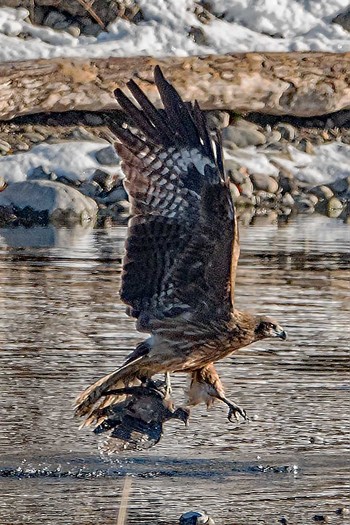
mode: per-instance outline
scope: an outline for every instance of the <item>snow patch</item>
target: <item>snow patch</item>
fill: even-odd
[[[109,166],[98,163],[95,157],[97,151],[105,148],[108,142],[80,141],[68,141],[54,144],[43,143],[35,146],[28,152],[20,153],[3,157],[0,157],[0,173],[6,182],[17,182],[26,180],[31,174],[34,169],[40,166],[55,173],[59,176],[63,176],[72,181],[78,181],[82,182],[91,179],[94,172],[98,168],[110,173],[114,173],[121,169],[117,166]]]
[[[144,20],[136,25],[120,18],[108,26],[108,32],[102,32],[97,37],[89,36],[74,37],[67,32],[34,26],[25,20],[29,14],[26,9],[0,8],[0,61],[63,57],[91,58],[96,57],[149,55],[156,56],[187,56],[185,55],[254,51],[287,51],[316,50],[342,52],[350,50],[349,33],[340,26],[331,22],[332,18],[347,8],[348,0],[255,0],[212,0],[213,10],[220,18],[213,17],[208,24],[204,24],[194,15],[194,0],[179,0],[172,2],[161,0],[138,0],[144,15]],[[189,34],[191,27],[201,28],[206,40],[205,44],[197,44]],[[21,32],[29,36],[25,39],[18,37]]]
[[[292,146],[288,145],[288,155],[264,150],[260,150],[254,146],[227,152],[224,158],[233,160],[242,166],[246,167],[250,173],[258,173],[268,175],[277,176],[279,172],[278,166],[286,169],[299,180],[314,185],[327,184],[339,179],[350,176],[350,166],[348,161],[350,157],[350,146],[339,142],[334,143],[326,144],[315,147],[314,154],[308,154],[301,151]]]

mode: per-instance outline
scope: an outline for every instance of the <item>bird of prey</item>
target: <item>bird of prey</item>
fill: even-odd
[[[112,123],[111,127],[118,140],[115,147],[123,162],[122,166],[126,178],[124,183],[130,199],[132,216],[129,223],[120,294],[121,299],[127,306],[127,313],[136,319],[136,330],[148,333],[149,337],[136,347],[121,366],[86,389],[76,400],[76,416],[86,416],[85,425],[94,424],[99,430],[108,429],[111,415],[119,421],[112,409],[123,399],[128,399],[128,389],[137,386],[132,402],[136,406],[143,394],[154,399],[153,376],[158,373],[188,373],[190,377],[187,407],[203,402],[210,406],[217,398],[229,406],[229,420],[233,416],[246,418],[246,411],[226,398],[222,384],[214,366],[215,362],[252,343],[270,337],[286,338],[286,333],[278,323],[269,317],[261,317],[235,309],[234,292],[236,269],[239,253],[238,233],[235,209],[224,168],[223,155],[219,134],[210,132],[204,114],[197,103],[184,102],[157,65],[154,71],[154,78],[164,109],[157,109],[132,79],[127,85],[139,107],[118,88],[115,93],[118,102],[132,123],[132,127],[118,126]],[[170,419],[165,400],[170,396],[169,392],[159,400],[164,415],[154,421]]]

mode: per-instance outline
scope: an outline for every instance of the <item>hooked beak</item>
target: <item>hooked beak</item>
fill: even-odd
[[[286,331],[284,331],[282,327],[278,326],[277,325],[275,332],[275,337],[277,337],[283,340],[285,340],[287,339],[287,335]]]

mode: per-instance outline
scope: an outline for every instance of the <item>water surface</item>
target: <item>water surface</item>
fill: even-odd
[[[75,396],[92,381],[115,368],[140,339],[118,298],[125,227],[116,227],[106,230],[35,228],[0,229],[0,452],[0,524],[115,524],[124,475],[133,475],[129,523],[137,525],[157,523],[175,524],[182,513],[189,510],[204,509],[224,525],[277,524],[283,515],[293,524],[312,523],[314,515],[329,515],[331,523],[346,523],[335,511],[350,504],[350,371],[349,360],[350,320],[350,227],[340,222],[315,215],[272,224],[260,217],[253,225],[241,228],[241,256],[236,287],[237,307],[275,316],[289,333],[287,342],[268,340],[243,350],[218,365],[229,396],[245,407],[251,419],[250,423],[232,424],[227,421],[225,408],[219,405],[207,412],[204,407],[195,409],[188,430],[178,422],[168,422],[162,442],[148,453],[136,453],[110,458],[99,452],[97,437],[87,430],[78,431],[79,424],[71,415]],[[174,380],[174,388],[180,398],[186,379],[179,377]]]

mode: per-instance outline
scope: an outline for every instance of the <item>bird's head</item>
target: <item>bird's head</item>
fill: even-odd
[[[266,316],[262,317],[258,317],[255,329],[256,340],[273,337],[277,337],[284,340],[287,338],[287,334],[281,326],[273,319],[269,317]]]

